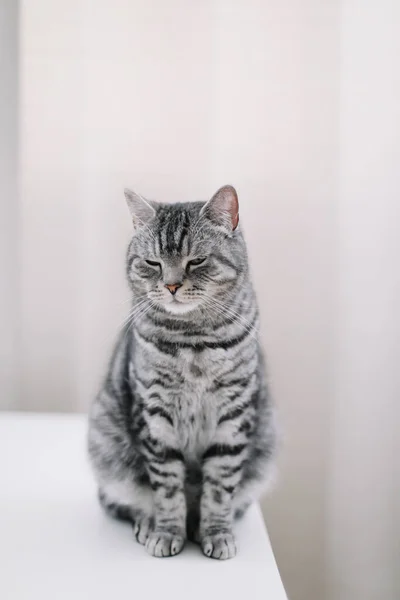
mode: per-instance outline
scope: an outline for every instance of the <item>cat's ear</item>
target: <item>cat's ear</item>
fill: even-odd
[[[149,221],[154,217],[156,211],[150,203],[141,196],[130,190],[126,188],[124,191],[126,200],[132,217],[133,223],[135,228],[139,228],[140,226],[145,224]]]
[[[205,205],[200,213],[205,215],[216,224],[225,228],[230,232],[234,231],[237,227],[239,222],[239,206],[237,193],[234,187],[230,185],[225,185],[219,189],[209,201]]]

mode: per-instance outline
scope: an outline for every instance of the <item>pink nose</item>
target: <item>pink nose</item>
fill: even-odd
[[[174,284],[165,284],[165,287],[169,290],[172,295],[176,295],[175,294],[177,290],[177,289],[181,287],[181,284],[176,283]]]

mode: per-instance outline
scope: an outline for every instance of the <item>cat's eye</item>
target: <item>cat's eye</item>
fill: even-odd
[[[149,265],[153,267],[159,267],[160,269],[161,265],[159,262],[150,260],[145,260],[145,262]]]
[[[187,266],[189,267],[192,266],[196,266],[200,265],[206,261],[206,257],[200,257],[196,259],[194,259],[189,261]]]

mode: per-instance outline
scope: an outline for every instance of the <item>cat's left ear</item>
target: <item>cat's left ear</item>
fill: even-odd
[[[128,207],[131,213],[133,222],[135,229],[139,228],[140,226],[145,224],[153,218],[156,213],[155,209],[151,205],[148,201],[138,194],[126,188],[124,191]]]
[[[209,217],[215,224],[223,227],[230,232],[234,231],[237,227],[239,222],[239,206],[237,193],[234,187],[230,185],[225,185],[219,189],[209,201],[205,205],[202,209],[201,213]]]

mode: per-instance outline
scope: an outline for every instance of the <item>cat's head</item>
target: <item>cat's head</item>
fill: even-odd
[[[149,201],[129,190],[125,190],[125,196],[133,219],[134,233],[128,250],[127,265],[128,279],[137,299],[147,299],[156,306],[160,306],[169,312],[176,314],[186,313],[202,306],[217,310],[219,301],[231,293],[235,293],[235,285],[247,270],[247,260],[244,242],[238,227],[239,219],[238,196],[233,186],[224,186],[207,202],[164,204]]]

